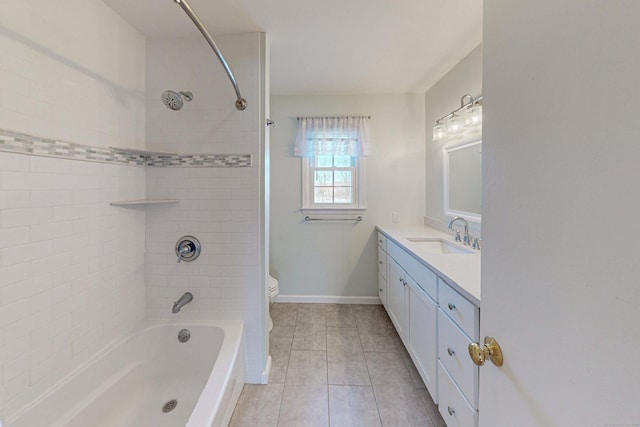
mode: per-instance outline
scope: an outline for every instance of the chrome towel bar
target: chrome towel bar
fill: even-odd
[[[309,216],[305,216],[304,219],[306,222],[317,221],[352,221],[359,222],[363,220],[363,216],[359,216],[352,218],[314,218]]]

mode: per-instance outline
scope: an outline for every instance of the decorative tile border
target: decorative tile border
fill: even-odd
[[[250,167],[252,163],[251,155],[223,154],[182,154],[145,152],[138,150],[103,148],[51,139],[0,129],[0,151],[22,154],[95,162],[137,166],[174,167]]]

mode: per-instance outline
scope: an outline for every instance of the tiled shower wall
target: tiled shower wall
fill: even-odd
[[[147,315],[156,318],[217,319],[241,319],[245,321],[246,375],[247,382],[258,382],[266,357],[264,325],[264,281],[261,273],[260,180],[262,157],[260,138],[262,91],[260,77],[264,70],[265,34],[252,33],[215,38],[231,67],[249,107],[244,111],[235,110],[235,94],[218,60],[202,38],[147,40],[147,149],[152,150],[186,153],[226,153],[251,154],[252,162],[250,167],[198,168],[147,167],[147,196],[154,198],[176,198],[179,204],[147,208]],[[202,254],[194,262],[178,264],[175,249],[176,240],[185,235],[194,235],[202,244]],[[192,92],[194,100],[185,103],[181,111],[169,111],[160,100],[160,94],[167,89]],[[195,299],[177,315],[171,314],[172,303],[187,290],[193,293]]]
[[[4,420],[109,343],[129,331],[144,315],[144,210],[110,207],[108,201],[143,197],[145,189],[144,168],[6,153],[0,153],[0,417]],[[0,128],[43,137],[59,139],[100,147],[117,146],[142,147],[144,143],[144,39],[99,0],[76,2],[53,2],[46,0],[2,2],[0,17]]]

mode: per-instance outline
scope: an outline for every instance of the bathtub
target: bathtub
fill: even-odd
[[[239,321],[198,322],[194,321],[160,321],[145,322],[133,333],[103,351],[66,378],[47,393],[6,421],[5,427],[148,427],[210,427],[227,426],[244,383],[242,344],[243,323]],[[183,328],[190,331],[190,339],[184,343],[179,341],[178,334]]]

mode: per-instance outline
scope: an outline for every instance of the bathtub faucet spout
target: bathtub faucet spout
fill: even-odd
[[[180,312],[181,308],[185,305],[192,301],[193,297],[193,296],[190,292],[186,292],[176,301],[174,303],[172,309],[172,313],[176,313]]]

